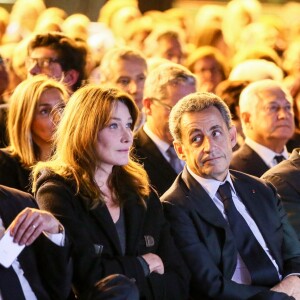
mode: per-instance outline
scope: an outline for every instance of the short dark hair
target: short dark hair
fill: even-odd
[[[58,32],[51,32],[49,33],[39,34],[35,35],[29,43],[28,47],[28,51],[29,55],[35,48],[41,47],[45,47],[50,48],[57,51],[62,69],[64,71],[68,71],[72,69],[76,70],[79,74],[78,80],[72,88],[75,90],[80,87],[83,81],[86,77],[85,70],[87,51],[87,47],[84,47],[82,43],[77,43],[76,41],[62,33]]]

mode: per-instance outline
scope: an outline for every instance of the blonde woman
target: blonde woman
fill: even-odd
[[[19,189],[27,192],[31,190],[29,180],[31,168],[36,162],[48,160],[53,152],[52,139],[55,128],[51,115],[54,108],[65,103],[68,97],[66,89],[64,85],[43,75],[40,75],[27,79],[18,85],[11,97],[9,104],[9,108],[7,124],[9,139],[9,147],[0,150],[0,184]]]
[[[132,130],[138,118],[138,109],[132,98],[127,94],[116,89],[103,90],[98,86],[89,85],[80,89],[71,96],[58,127],[55,146],[56,152],[50,161],[38,164],[34,170],[34,190],[39,206],[53,213],[62,223],[68,232],[74,244],[73,257],[74,268],[73,283],[76,296],[80,299],[86,299],[88,292],[97,281],[108,275],[116,273],[123,274],[135,281],[140,293],[140,299],[181,299],[186,299],[188,283],[185,268],[170,235],[168,225],[165,220],[160,202],[156,194],[149,187],[148,177],[142,166],[136,163],[131,156],[131,148],[133,140]]]

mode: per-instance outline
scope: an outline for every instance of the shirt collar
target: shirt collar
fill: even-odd
[[[288,159],[288,152],[285,146],[284,149],[282,153],[277,153],[266,147],[256,142],[248,137],[246,137],[245,142],[245,143],[253,149],[262,159],[267,165],[271,167],[275,165],[274,164],[273,160],[275,155],[283,155],[285,159]]]
[[[227,180],[230,183],[231,189],[234,194],[236,194],[230,175],[229,170],[226,177],[224,181],[220,181],[213,179],[209,179],[201,177],[198,175],[196,175],[187,165],[187,169],[190,174],[204,189],[209,195],[211,199],[215,198],[217,192],[220,185],[224,184]]]

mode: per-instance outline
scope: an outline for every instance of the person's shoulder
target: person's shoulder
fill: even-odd
[[[247,185],[254,187],[259,188],[263,190],[271,190],[275,191],[275,190],[274,186],[270,183],[261,178],[255,176],[239,171],[230,169],[230,173],[233,179],[236,179],[242,182]]]
[[[184,182],[182,178],[182,174],[179,174],[173,183],[170,187],[160,198],[161,202],[165,202],[180,203],[184,199],[186,194],[188,193],[188,189]]]
[[[36,182],[36,190],[37,190],[43,186],[49,186],[47,185],[56,186],[62,186],[69,189],[73,187],[73,181],[70,180],[52,171],[51,169],[45,168],[46,169],[42,169],[40,173]]]
[[[35,207],[35,201],[32,195],[28,193],[24,192],[20,190],[9,187],[2,185],[0,185],[0,198],[3,200],[7,200],[12,201],[15,203],[13,204],[19,203],[23,205],[25,207],[30,206]]]

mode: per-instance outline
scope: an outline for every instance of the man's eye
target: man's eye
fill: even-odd
[[[216,137],[220,136],[221,134],[222,133],[218,130],[214,131],[213,132],[213,136]]]
[[[127,79],[123,78],[125,79],[120,79],[116,82],[119,84],[125,86],[129,84],[130,83],[130,79]]]
[[[195,143],[197,143],[201,141],[201,137],[200,136],[196,136],[192,138],[192,142]]]
[[[146,77],[143,75],[138,77],[138,81],[145,81]]]

